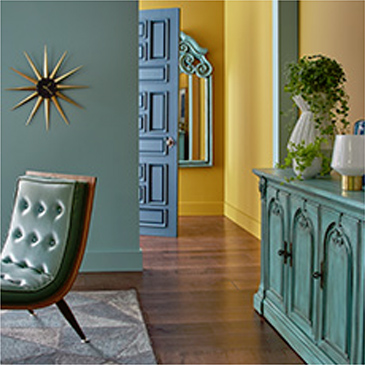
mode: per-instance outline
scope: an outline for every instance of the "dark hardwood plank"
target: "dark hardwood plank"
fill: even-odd
[[[212,364],[218,363],[253,364],[302,364],[303,362],[269,324],[253,310],[253,296],[259,284],[260,276],[260,262],[259,241],[226,218],[222,217],[180,217],[179,222],[179,238],[168,238],[141,236],[141,246],[143,250],[144,268],[143,273],[97,273],[79,274],[73,290],[118,290],[132,288],[137,289],[149,332],[159,361],[168,364],[197,363]]]

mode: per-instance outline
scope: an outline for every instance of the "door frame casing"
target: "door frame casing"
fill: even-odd
[[[288,94],[284,92],[285,78],[285,70],[287,63],[298,61],[299,51],[299,4],[298,0],[283,1],[281,0],[272,0],[273,48],[273,167],[278,163],[283,163],[287,153],[286,148],[290,133],[289,126],[291,122],[290,117],[284,113],[291,109],[293,103]]]

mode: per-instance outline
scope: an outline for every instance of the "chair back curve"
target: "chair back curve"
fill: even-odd
[[[16,309],[34,309],[50,305],[57,302],[63,298],[71,288],[77,276],[83,257],[87,241],[95,190],[96,181],[95,177],[27,171],[25,175],[18,178],[14,201],[14,205],[8,234],[1,253],[1,307]]]

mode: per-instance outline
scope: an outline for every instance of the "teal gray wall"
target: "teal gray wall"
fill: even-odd
[[[137,181],[138,148],[137,125],[137,100],[138,80],[137,39],[138,1],[1,1],[1,208],[2,240],[4,240],[9,222],[16,177],[28,169],[98,176],[98,182],[90,234],[86,253],[82,267],[83,271],[124,271],[142,269],[142,254],[139,248]],[[34,61],[38,69],[42,69],[44,44],[48,47],[50,70],[65,50],[69,52],[59,72],[64,73],[79,65],[84,65],[82,69],[67,80],[68,84],[88,85],[89,89],[73,90],[64,93],[85,107],[83,110],[65,102],[60,102],[70,122],[69,127],[64,123],[53,105],[51,109],[50,130],[46,132],[43,107],[39,111],[29,126],[24,125],[33,106],[34,100],[13,112],[9,109],[30,93],[3,90],[8,87],[29,85],[29,82],[9,69],[13,67],[31,76],[32,72],[23,54],[25,50]]]

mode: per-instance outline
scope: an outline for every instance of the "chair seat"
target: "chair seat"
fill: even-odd
[[[30,266],[26,261],[15,262],[8,256],[3,258],[1,262],[1,272],[0,279],[1,287],[2,291],[14,292],[23,291],[37,291],[51,283],[53,279],[52,275],[48,274],[44,271],[43,267],[38,267],[38,268]]]

